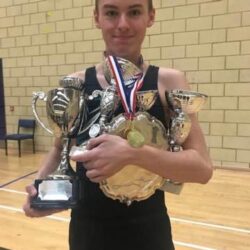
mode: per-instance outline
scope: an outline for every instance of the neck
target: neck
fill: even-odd
[[[143,58],[144,57],[140,54],[139,56],[133,57],[124,57],[118,56],[116,57],[120,57],[129,61],[132,63],[137,66],[137,67],[142,69],[144,61]],[[112,54],[106,51],[104,51],[104,57],[107,57],[108,55],[112,55]]]

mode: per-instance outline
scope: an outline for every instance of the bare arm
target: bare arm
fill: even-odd
[[[56,138],[53,146],[42,162],[36,178],[38,179],[42,178],[40,179],[44,178],[50,174],[56,169],[59,164],[60,160],[60,156],[62,148],[61,144],[61,140],[58,138]]]
[[[198,144],[192,144],[191,139],[191,134],[188,140],[190,140],[189,147],[179,152],[171,152],[159,149],[146,145],[140,148],[132,148],[125,139],[118,136],[104,134],[89,141],[89,146],[90,150],[72,156],[73,160],[84,162],[84,165],[87,170],[86,176],[93,182],[99,182],[111,176],[127,165],[132,164],[140,166],[165,178],[181,182],[188,182],[205,183],[212,177],[212,166],[206,150],[197,148]]]
[[[192,125],[190,133],[186,141],[183,146],[184,151],[176,152],[171,152],[159,149],[146,145],[141,148],[132,148],[127,142],[127,141],[117,136],[109,135],[102,135],[89,141],[89,151],[72,156],[72,160],[83,161],[87,170],[87,175],[93,182],[99,182],[119,171],[124,166],[130,164],[135,164],[166,178],[181,182],[190,182],[205,183],[212,177],[212,165],[208,153],[204,138],[196,117],[193,114],[191,117]],[[166,90],[175,89],[187,89],[189,88],[183,76],[180,72],[174,70],[160,69],[159,83],[158,86],[160,95],[163,102],[163,106],[166,107],[166,103],[164,103],[164,94]]]
[[[207,151],[202,133],[194,116],[192,119],[192,128],[188,138],[184,145],[184,150],[179,152],[172,152],[160,150],[156,149],[152,147],[146,146],[136,151],[133,155],[136,154],[134,158],[134,163],[141,166],[166,178],[174,180],[180,182],[190,182],[205,183],[211,178],[212,174],[212,164]]]
[[[183,145],[183,151],[178,152],[160,151],[151,147],[146,146],[137,152],[139,156],[136,157],[135,162],[143,167],[160,175],[166,178],[181,182],[192,182],[205,183],[212,177],[212,164],[208,152],[204,137],[195,114],[190,116],[192,126],[188,137]],[[172,89],[189,89],[189,86],[182,72],[170,69],[161,68],[159,71],[159,78],[158,87],[163,106],[166,112],[167,105],[165,97],[165,91],[168,91]]]

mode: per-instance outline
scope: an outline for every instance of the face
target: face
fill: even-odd
[[[107,53],[117,56],[122,57],[136,63],[141,53],[141,46],[145,36],[146,30],[149,27],[151,27],[154,21],[155,14],[154,9],[149,11],[148,6],[148,0],[99,0],[98,5],[98,9],[94,13],[95,18],[96,26],[101,29],[106,48]]]

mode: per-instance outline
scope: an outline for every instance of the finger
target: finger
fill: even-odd
[[[87,147],[87,149],[91,149],[98,146],[99,145],[105,141],[107,141],[109,137],[109,135],[105,134],[103,134],[95,138],[91,138],[88,142]]]
[[[90,181],[95,183],[99,183],[105,180],[106,178],[104,176],[100,176],[95,178],[90,179]]]
[[[52,214],[64,211],[66,209],[52,209],[42,210],[36,209],[31,207],[31,199],[28,195],[26,202],[23,206],[23,210],[26,216],[33,218],[34,217],[42,217],[52,215]]]
[[[23,208],[24,213],[25,211],[25,215],[31,218],[37,218],[42,217],[49,216],[56,213],[61,212],[66,210],[64,209],[55,209],[41,210],[32,208],[27,205],[24,205]]]
[[[86,150],[90,150],[94,148],[94,143],[90,142],[94,140],[95,139],[89,139],[86,145]]]
[[[26,189],[25,187],[27,194],[28,192],[28,196],[29,195],[32,197],[36,196],[37,192],[37,191],[34,185],[32,184],[27,186],[26,185]]]
[[[86,175],[92,182],[100,182],[100,181],[105,179],[106,178],[99,173],[101,172],[95,169],[91,169],[93,170],[87,170]]]
[[[40,217],[49,216],[53,214],[61,212],[67,210],[65,209],[52,209],[44,210],[32,209],[34,213],[34,216],[32,217]]]
[[[91,162],[86,162],[84,163],[84,167],[87,171],[88,170],[94,169],[93,163],[92,165]]]
[[[28,194],[26,199],[26,203],[23,206],[23,210],[26,216],[33,218],[34,217],[42,217],[50,215],[56,213],[64,211],[66,209],[55,209],[43,210],[35,209],[31,207],[31,203],[32,199],[36,196],[37,192],[37,191],[34,185],[32,184],[27,186],[26,185],[26,190]]]
[[[89,150],[74,150],[70,155],[70,159],[74,161],[83,162],[87,162],[91,160],[93,156],[92,157],[93,153]]]
[[[31,217],[31,218],[34,217],[38,217],[38,215],[36,211],[32,208],[31,207],[31,199],[32,199],[28,194],[26,201],[26,202],[23,206],[23,210],[26,216]]]

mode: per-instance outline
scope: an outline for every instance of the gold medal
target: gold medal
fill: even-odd
[[[141,132],[139,132],[136,128],[135,130],[133,120],[131,120],[129,126],[129,128],[127,134],[127,139],[129,144],[133,147],[138,148],[143,146],[145,142],[145,139]]]
[[[127,139],[129,144],[133,147],[138,148],[143,146],[145,142],[145,138],[144,137],[138,130],[134,129],[133,129],[129,131],[127,135]]]

